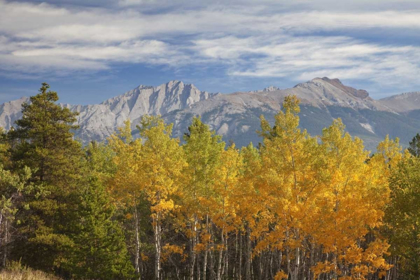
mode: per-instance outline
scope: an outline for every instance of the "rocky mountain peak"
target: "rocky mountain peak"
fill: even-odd
[[[17,120],[21,115],[22,104],[31,100],[27,97],[22,97],[22,98],[4,103],[0,105],[0,126],[7,130],[9,130],[14,124],[15,120]]]
[[[308,124],[315,119],[315,126],[329,118],[344,117],[351,123],[351,129],[360,128],[354,132],[375,134],[382,129],[375,127],[376,123],[365,116],[361,116],[358,112],[366,111],[373,112],[378,115],[389,116],[398,112],[402,112],[398,119],[406,112],[420,109],[420,92],[414,93],[409,93],[377,101],[370,98],[367,92],[344,85],[339,79],[332,79],[324,77],[296,85],[294,88],[282,89],[272,86],[254,92],[237,92],[230,94],[214,94],[199,90],[194,85],[175,80],[156,86],[141,85],[125,93],[104,101],[100,104],[88,105],[74,105],[62,104],[62,106],[80,113],[77,119],[77,123],[81,129],[77,131],[76,137],[87,143],[92,140],[104,140],[127,120],[132,120],[133,129],[143,115],[162,115],[166,121],[174,123],[174,136],[181,136],[191,122],[191,116],[201,115],[212,128],[226,137],[231,137],[243,144],[247,144],[249,133],[258,129],[258,119],[261,113],[273,116],[280,109],[285,96],[295,95],[301,100],[302,108],[302,119]],[[0,125],[6,129],[10,129],[16,119],[21,118],[21,106],[23,102],[28,102],[28,97],[0,104]],[[345,112],[353,112],[351,117]],[[331,124],[327,121],[325,125]]]
[[[140,85],[136,88],[140,90],[143,89],[150,89],[154,87],[152,86],[144,85]]]
[[[280,90],[280,88],[274,86],[270,86],[268,87],[267,87],[261,90],[258,90],[250,91],[250,93],[264,93],[276,91]]]
[[[378,110],[391,111],[390,108],[385,107],[377,101],[370,98],[368,92],[364,90],[359,90],[345,85],[338,79],[331,79],[327,77],[322,78],[316,78],[306,82],[298,84],[292,89],[285,90],[289,95],[294,94],[298,96],[303,103],[319,106],[331,106],[331,105],[344,107],[348,107],[356,109],[365,109]]]
[[[261,91],[266,92],[270,92],[280,90],[280,88],[274,86],[270,86],[265,88]]]
[[[396,95],[389,97],[383,98],[383,100],[388,99],[400,100],[412,98],[418,98],[420,97],[420,92],[408,92],[404,93]],[[417,100],[419,99],[415,99]]]
[[[364,99],[369,97],[369,93],[365,90],[361,89],[357,89],[347,86],[346,86],[338,79],[337,78],[331,79],[327,77],[324,77],[320,79],[340,89],[345,92],[350,94],[358,98]],[[319,78],[317,78],[313,80],[319,80]]]
[[[185,84],[181,81],[175,80],[173,80],[163,85],[160,86],[165,86],[168,91],[171,91],[175,89],[180,89],[184,88]]]

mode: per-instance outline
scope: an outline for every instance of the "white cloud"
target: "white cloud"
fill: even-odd
[[[114,46],[107,46],[103,47],[97,46],[72,46],[68,47],[59,45],[53,48],[41,48],[25,50],[20,50],[12,52],[12,55],[18,57],[67,57],[90,60],[130,61],[146,59],[151,56],[164,52],[169,52],[165,44],[158,41],[136,41],[134,42],[127,42]]]
[[[24,74],[30,74],[38,71],[60,73],[64,71],[94,71],[112,69],[112,63],[140,63],[166,65],[177,67],[195,63],[221,63],[227,65],[229,76],[286,77],[297,80],[308,79],[318,76],[333,76],[345,79],[362,78],[375,82],[390,83],[412,82],[418,84],[420,45],[406,45],[394,46],[378,42],[367,42],[350,37],[349,32],[356,34],[360,31],[378,30],[383,33],[399,30],[416,34],[420,31],[420,13],[418,1],[404,1],[409,9],[389,9],[397,2],[389,0],[380,1],[389,10],[374,10],[376,0],[368,2],[356,0],[339,10],[335,4],[340,1],[325,0],[317,1],[318,6],[314,6],[313,1],[270,1],[230,0],[221,4],[214,1],[193,2],[185,0],[170,1],[138,0],[116,0],[118,8],[94,8],[60,7],[48,4],[36,4],[21,2],[8,2],[0,0],[0,70]],[[169,6],[176,7],[163,12],[156,9],[153,13],[144,13],[144,5],[152,7]],[[363,2],[370,8],[362,11]]]
[[[195,41],[195,48],[202,55],[229,65],[230,69],[230,75],[239,76],[262,77],[287,77],[293,80],[307,80],[320,76],[339,77],[343,79],[366,79],[386,85],[397,85],[403,82],[419,85],[418,77],[420,73],[420,47],[407,46],[401,47],[379,45],[360,41],[347,37],[330,37],[314,36],[297,38],[284,36],[272,37],[268,38],[264,36],[248,38],[238,38],[230,36],[223,38]]]
[[[351,29],[382,28],[405,28],[420,29],[420,11],[339,12],[321,11],[285,12],[269,13],[266,8],[256,5],[244,6],[240,8],[228,6],[224,7],[214,6],[197,10],[181,9],[163,13],[146,14],[136,10],[130,9],[117,10],[96,8],[80,10],[58,7],[46,4],[34,4],[15,2],[0,2],[0,31],[11,36],[24,39],[53,41],[58,42],[96,42],[103,43],[137,39],[147,36],[157,37],[179,34],[198,34],[206,36],[216,33],[243,35],[259,34],[298,33],[306,32]]]

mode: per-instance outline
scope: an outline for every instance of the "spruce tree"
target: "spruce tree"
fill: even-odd
[[[420,157],[420,135],[418,132],[415,137],[413,137],[412,141],[409,142],[409,146],[408,150],[412,155],[416,157]]]
[[[65,266],[71,273],[72,277],[79,279],[131,279],[134,269],[131,263],[125,241],[124,235],[118,222],[114,218],[114,214],[115,208],[111,202],[110,196],[97,178],[90,178],[90,182],[85,187],[79,198],[80,202],[77,211],[78,223],[74,224],[74,233],[71,237],[74,243]]]
[[[48,83],[43,83],[37,95],[30,98],[30,102],[22,104],[22,118],[16,121],[16,129],[10,132],[11,139],[19,141],[12,153],[12,159],[16,164],[21,166],[25,165],[36,171],[34,172],[33,180],[38,183],[66,185],[74,181],[77,176],[77,167],[80,166],[80,157],[82,154],[81,145],[73,139],[73,131],[79,127],[75,125],[77,113],[72,112],[67,108],[63,108],[56,103],[59,99],[57,93],[52,91],[47,91],[49,87]]]
[[[72,131],[78,127],[72,124],[76,121],[77,114],[57,104],[58,96],[56,92],[48,91],[49,85],[44,82],[38,94],[30,98],[30,102],[22,105],[22,118],[16,122],[16,129],[10,131],[9,136],[12,144],[11,155],[14,170],[19,170],[26,166],[32,170],[31,182],[35,185],[37,195],[25,197],[29,210],[22,209],[19,213],[22,223],[18,226],[21,238],[17,243],[14,252],[14,257],[35,268],[60,271],[60,264],[64,261],[66,248],[71,247],[73,243],[68,234],[71,230],[68,226],[70,221],[75,219],[74,212],[77,193],[77,185],[79,178],[82,152],[80,144],[74,140]]]
[[[83,181],[79,190],[79,194],[77,200],[77,208],[75,212],[77,219],[72,226],[73,230],[70,236],[75,245],[67,252],[68,257],[65,264],[66,269],[70,272],[72,277],[80,279],[131,279],[134,272],[125,241],[125,237],[120,224],[116,219],[116,208],[112,202],[111,196],[106,189],[107,182],[109,178],[114,172],[111,150],[107,146],[93,142],[86,148],[86,159],[83,166]]]

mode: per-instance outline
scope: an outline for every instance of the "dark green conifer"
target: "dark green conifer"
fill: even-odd
[[[60,266],[65,259],[65,251],[74,244],[68,234],[72,231],[68,226],[70,221],[75,219],[75,213],[82,158],[81,144],[74,140],[72,131],[78,127],[72,124],[76,121],[77,114],[56,104],[58,97],[56,92],[48,91],[49,85],[44,82],[38,94],[30,98],[30,102],[22,105],[22,118],[16,122],[16,129],[9,132],[9,138],[14,144],[11,150],[11,156],[14,170],[19,170],[26,166],[32,170],[31,182],[35,185],[37,195],[24,197],[30,210],[23,209],[19,212],[21,224],[17,225],[20,231],[19,240],[15,241],[14,257],[35,268],[46,270],[55,270],[61,273]]]
[[[90,181],[81,193],[80,200],[77,211],[78,221],[73,227],[75,232],[71,237],[74,245],[71,249],[65,266],[67,270],[71,272],[72,277],[79,279],[131,279],[134,269],[131,263],[125,242],[125,238],[118,221],[114,220],[114,213],[115,209],[105,188],[97,178],[90,178]]]
[[[418,132],[415,137],[413,137],[412,141],[409,142],[409,147],[408,149],[411,154],[416,157],[420,157],[420,135]]]

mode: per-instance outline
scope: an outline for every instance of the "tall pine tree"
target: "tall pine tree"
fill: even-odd
[[[36,187],[37,196],[30,196],[26,197],[29,210],[20,211],[22,222],[19,226],[21,239],[17,244],[14,253],[16,258],[33,267],[48,270],[57,270],[65,257],[63,252],[74,243],[69,237],[69,221],[75,219],[74,214],[77,185],[80,174],[82,152],[80,143],[74,141],[72,131],[78,127],[72,124],[76,121],[77,114],[57,104],[58,98],[57,92],[49,91],[49,85],[44,82],[38,94],[30,98],[30,102],[22,105],[22,118],[16,122],[16,129],[9,132],[9,137],[14,144],[11,150],[11,157],[14,164],[13,169],[18,170],[27,165],[33,172],[31,180]]]

